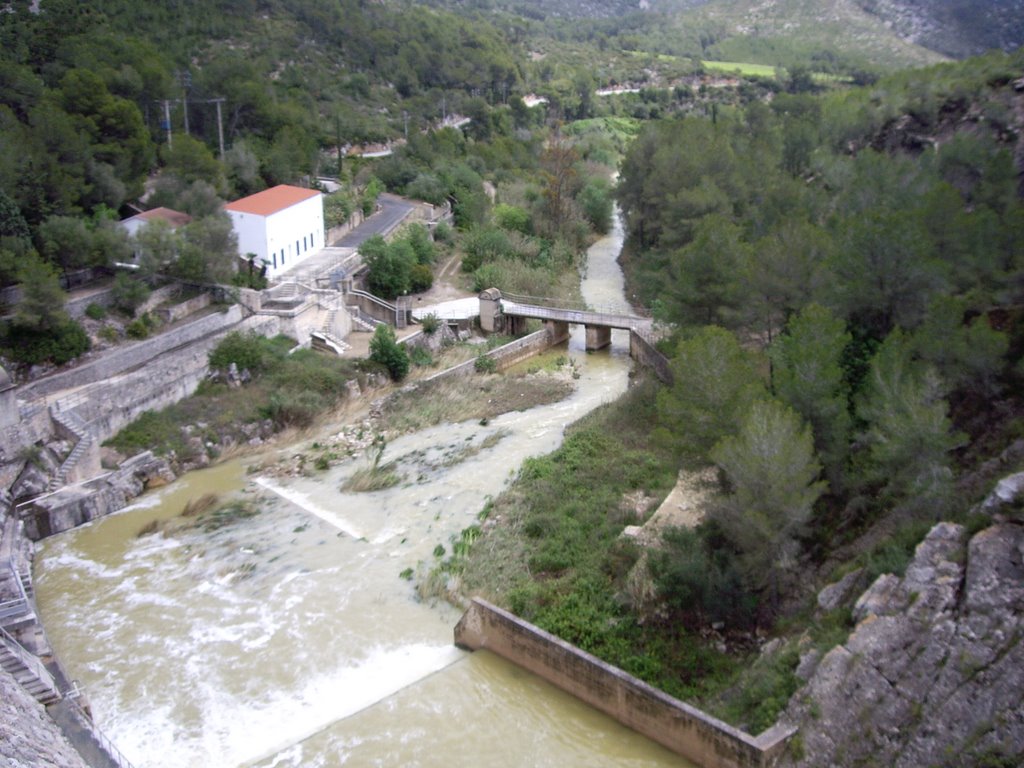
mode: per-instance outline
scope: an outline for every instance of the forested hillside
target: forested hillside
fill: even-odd
[[[1024,57],[1019,51],[897,74],[868,87],[821,94],[777,94],[771,102],[646,123],[625,154],[617,191],[628,232],[626,267],[631,290],[672,332],[663,344],[675,377],[672,387],[636,386],[624,401],[577,424],[558,453],[525,464],[516,486],[489,506],[474,549],[444,565],[467,584],[567,639],[684,698],[693,699],[753,733],[769,725],[797,687],[796,664],[811,648],[819,655],[844,640],[851,626],[850,602],[816,611],[818,589],[846,573],[864,587],[881,573],[902,573],[915,546],[938,520],[955,520],[976,531],[990,520],[971,511],[1000,473],[1021,467],[1024,248],[1024,80]],[[650,504],[663,498],[682,470],[683,507],[700,525],[649,533],[645,548],[620,535],[628,524],[648,519]],[[746,667],[766,633],[783,637],[780,651]]]
[[[904,38],[953,57],[975,55],[994,48],[1010,51],[1024,44],[1024,3],[1019,0],[988,0],[981,2],[970,0],[861,0],[860,4],[869,12],[882,19]]]

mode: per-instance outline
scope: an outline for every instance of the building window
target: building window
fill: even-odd
[[[299,242],[300,241],[296,240],[295,244],[296,254],[301,253],[301,251],[299,249]]]
[[[281,257],[281,260],[282,266],[285,262],[285,250],[286,249],[282,248],[280,253]]]
[[[277,264],[277,259],[276,254],[274,254],[273,259],[273,266],[276,270]]]

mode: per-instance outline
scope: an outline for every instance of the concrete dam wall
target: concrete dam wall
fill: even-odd
[[[756,738],[662,692],[545,631],[481,599],[475,598],[455,628],[455,645],[472,650],[486,649],[524,668],[704,768],[769,768],[775,764],[795,729],[773,727]]]

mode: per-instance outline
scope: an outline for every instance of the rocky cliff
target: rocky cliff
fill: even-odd
[[[880,576],[854,604],[854,618],[858,623],[846,642],[829,651],[791,702],[781,722],[799,726],[800,732],[784,764],[795,766],[1017,766],[1024,760],[1024,585],[1024,525],[1004,519],[970,537],[961,525],[938,523],[919,546],[902,579],[891,574]]]
[[[86,764],[66,739],[59,728],[40,705],[5,671],[0,668],[0,765],[16,768],[36,768],[40,766],[50,766],[54,768],[86,768]]]

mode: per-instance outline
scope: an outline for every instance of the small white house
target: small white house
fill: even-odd
[[[224,205],[231,219],[238,241],[239,254],[243,257],[251,253],[256,254],[258,264],[266,265],[268,277],[274,277],[321,250],[325,245],[323,205],[322,195],[319,191],[284,185],[280,185]]]
[[[120,224],[133,239],[148,223],[156,221],[163,221],[171,230],[175,230],[190,223],[192,219],[190,215],[164,207],[158,207],[122,220]],[[131,260],[131,265],[136,267],[139,263],[139,251],[134,251]]]

